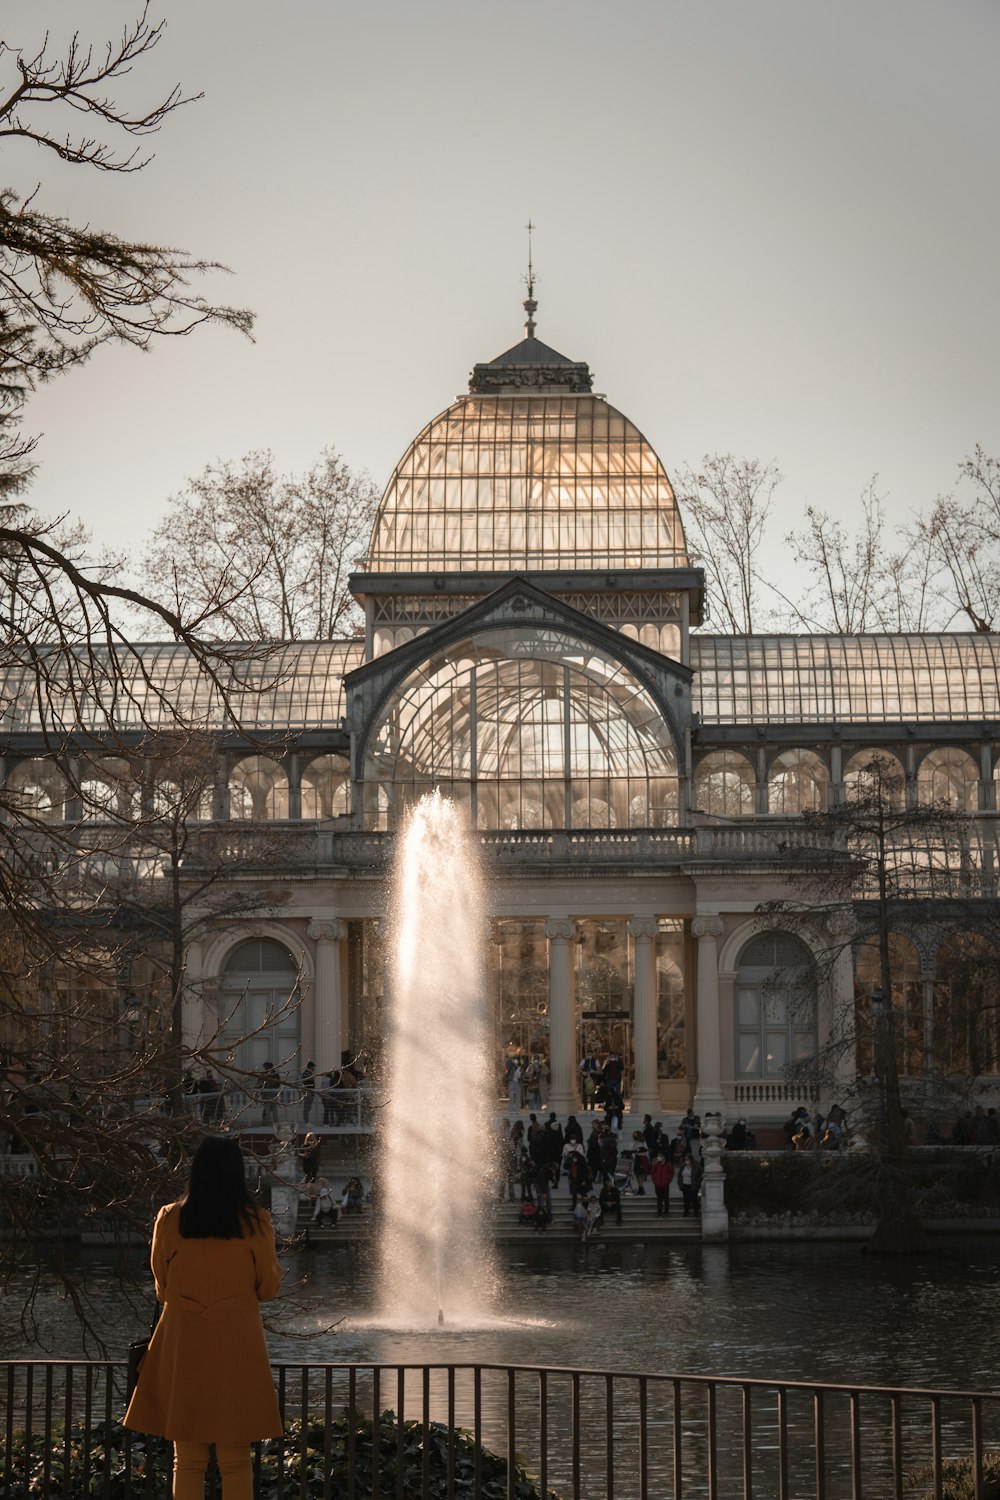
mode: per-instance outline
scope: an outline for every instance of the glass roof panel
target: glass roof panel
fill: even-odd
[[[934,722],[1000,718],[1000,636],[958,634],[913,635],[725,637],[694,634],[690,641],[690,664],[694,671],[693,707],[705,725],[816,722]]]
[[[70,733],[78,729],[99,731],[112,723],[120,729],[167,728],[182,722],[212,728],[237,722],[258,730],[334,727],[345,711],[342,677],[362,663],[363,641],[288,643],[277,648],[264,659],[242,663],[222,674],[231,711],[227,714],[222,693],[185,646],[176,643],[143,645],[119,651],[117,674],[109,650],[95,647],[89,657],[82,652],[40,691],[35,672],[28,666],[8,665],[0,675],[0,731],[8,733]]]
[[[387,486],[374,525],[367,567],[371,571],[493,571],[686,566],[688,562],[682,525],[671,484],[657,456],[636,427],[599,397],[589,395],[509,396],[472,395],[462,398],[428,424],[403,456]]]

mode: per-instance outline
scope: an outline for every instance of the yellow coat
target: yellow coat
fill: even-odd
[[[141,1368],[138,1383],[124,1420],[127,1428],[184,1442],[240,1444],[283,1434],[258,1303],[276,1297],[281,1279],[270,1216],[263,1210],[253,1234],[230,1239],[183,1239],[179,1226],[179,1202],[161,1208],[154,1225],[151,1258],[156,1294],[163,1308]]]

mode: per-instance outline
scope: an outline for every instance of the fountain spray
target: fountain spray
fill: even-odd
[[[379,1247],[382,1314],[388,1322],[418,1326],[449,1325],[480,1322],[487,1313],[494,1278],[487,1206],[490,1173],[483,1168],[494,1146],[492,1034],[485,994],[484,960],[487,932],[478,847],[468,826],[468,814],[437,792],[421,799],[411,811],[398,840],[392,878],[387,1100],[381,1135],[383,1221]]]

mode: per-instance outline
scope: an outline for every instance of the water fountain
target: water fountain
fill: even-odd
[[[478,853],[463,812],[437,792],[422,798],[410,814],[400,836],[393,871],[390,920],[392,933],[390,1026],[387,1083],[389,1096],[380,1141],[383,1228],[379,1247],[381,1318],[396,1326],[481,1325],[489,1316],[494,1274],[487,1201],[493,1178],[493,1155],[491,1042],[484,985],[485,913]]]

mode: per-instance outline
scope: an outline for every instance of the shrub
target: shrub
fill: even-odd
[[[976,1500],[976,1492],[971,1459],[945,1461],[942,1465],[942,1500]],[[933,1469],[928,1466],[914,1471],[907,1475],[904,1485],[904,1494],[914,1500],[934,1500]],[[984,1454],[982,1500],[1000,1500],[1000,1452]]]
[[[724,1158],[726,1206],[731,1214],[773,1215],[814,1213],[834,1218],[845,1215],[877,1216],[881,1207],[894,1191],[893,1177],[904,1175],[912,1184],[919,1213],[926,1218],[996,1213],[1000,1207],[1000,1154],[941,1151],[912,1153],[904,1174],[874,1151],[842,1153],[780,1152],[770,1155],[727,1153]]]
[[[126,1433],[118,1421],[93,1425],[88,1434],[78,1425],[68,1429],[69,1485],[65,1492],[73,1500],[87,1500],[98,1494],[102,1500],[123,1500],[130,1477],[132,1496],[169,1494],[173,1446],[164,1440]],[[334,1495],[347,1492],[349,1420],[346,1412],[327,1426],[316,1416],[308,1418],[303,1454],[301,1421],[288,1421],[284,1438],[260,1444],[261,1500],[275,1500],[279,1463],[284,1469],[284,1494],[320,1495],[324,1492],[323,1467],[327,1441],[330,1449],[330,1490]],[[393,1411],[382,1412],[376,1435],[372,1420],[355,1413],[353,1428],[357,1494],[374,1499],[396,1497],[399,1428]],[[424,1450],[428,1452],[429,1496],[436,1500],[447,1496],[449,1429],[440,1423],[403,1422],[403,1494],[406,1500],[419,1500],[423,1493]],[[15,1433],[12,1453],[8,1456],[0,1443],[0,1465],[9,1486],[4,1495],[13,1500],[39,1500],[47,1494],[63,1494],[67,1445],[61,1428],[49,1456],[50,1490],[44,1489],[44,1455],[36,1434],[25,1466],[24,1432]],[[474,1494],[476,1447],[472,1434],[458,1428],[455,1434],[455,1496],[466,1500]],[[480,1447],[483,1500],[505,1500],[508,1495],[507,1459]],[[513,1492],[518,1500],[560,1500],[551,1489],[544,1495],[519,1462],[515,1467]],[[375,1443],[377,1440],[379,1484],[374,1496],[370,1486]],[[145,1488],[152,1471],[153,1491]]]

